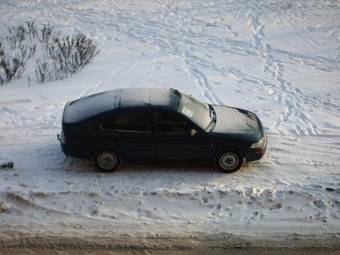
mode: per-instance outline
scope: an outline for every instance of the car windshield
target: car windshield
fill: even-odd
[[[210,109],[208,104],[201,102],[194,98],[190,96],[183,94],[181,94],[181,103],[179,109],[179,111],[185,115],[189,118],[200,127],[204,130],[207,129],[210,124],[212,120],[211,114],[210,113]]]

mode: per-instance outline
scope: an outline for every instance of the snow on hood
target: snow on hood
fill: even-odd
[[[260,129],[259,123],[255,115],[247,111],[235,108],[224,106],[213,106],[216,112],[216,119],[217,117],[216,125],[214,129],[214,133],[242,134],[253,134],[259,133]]]

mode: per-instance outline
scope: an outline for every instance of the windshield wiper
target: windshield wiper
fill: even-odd
[[[216,113],[213,107],[211,107],[213,106],[209,104],[210,113],[210,117],[212,117],[212,121],[216,122]]]
[[[212,105],[208,104],[209,108],[209,110],[211,121],[206,129],[207,130],[211,129],[215,126],[216,122],[216,112],[213,107]]]

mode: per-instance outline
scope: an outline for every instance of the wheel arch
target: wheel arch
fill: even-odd
[[[221,147],[215,150],[215,152],[213,154],[213,160],[215,161],[219,155],[225,152],[229,152],[227,151],[233,152],[239,155],[242,160],[246,159],[245,158],[245,154],[244,151],[240,148],[233,147],[229,146],[224,146],[222,147]]]

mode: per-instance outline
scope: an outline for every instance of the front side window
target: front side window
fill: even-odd
[[[190,126],[188,121],[178,114],[171,112],[154,112],[153,117],[154,115],[154,119],[155,127],[157,133],[178,134],[186,134],[189,132],[189,128]]]
[[[110,129],[122,132],[145,132],[147,133],[152,131],[151,125],[151,121],[149,112],[129,112],[125,113],[121,113],[114,117],[109,118],[105,120],[104,120],[102,124],[103,128]]]

